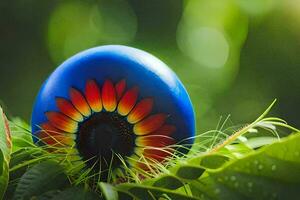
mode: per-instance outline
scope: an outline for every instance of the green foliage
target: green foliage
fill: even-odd
[[[100,198],[96,193],[91,191],[87,191],[80,187],[71,187],[61,191],[56,190],[50,191],[38,197],[38,200],[55,200],[59,199],[70,200],[89,200],[100,199]]]
[[[230,161],[215,169],[206,169],[205,173],[199,178],[199,174],[204,171],[200,167],[202,162],[198,162],[198,167],[187,167],[187,165],[180,165],[177,170],[173,175],[167,175],[163,174],[150,181],[146,181],[141,184],[127,183],[119,185],[115,187],[106,185],[102,189],[117,197],[116,192],[126,192],[138,199],[149,199],[162,197],[166,195],[172,199],[264,199],[294,199],[300,195],[299,187],[300,185],[300,132],[289,137],[251,153],[243,158]],[[209,155],[207,156],[200,156],[200,160],[208,162],[213,162],[218,157]],[[180,187],[186,187],[190,188],[192,196],[188,193],[176,192]],[[178,173],[180,170],[180,176]]]
[[[33,160],[36,156],[40,156],[42,154],[36,149],[22,149],[20,150],[15,152],[11,154],[11,159],[9,165],[10,172],[9,173],[9,182],[5,196],[6,199],[10,199],[12,198],[17,185],[19,181],[19,180],[25,172],[29,169],[30,163],[28,163],[28,161]]]
[[[25,172],[20,179],[17,185],[14,195],[13,199],[29,199],[34,196],[37,196],[46,192],[50,190],[61,189],[68,186],[69,182],[67,177],[64,173],[63,167],[57,163],[52,161],[47,161],[37,164]]]
[[[8,173],[9,168],[9,164],[10,158],[11,148],[10,131],[8,126],[8,122],[5,115],[4,114],[1,107],[0,108],[0,199],[2,198],[6,190],[9,179],[9,171]]]
[[[176,200],[194,200],[198,198],[190,196],[178,192],[160,187],[149,186],[144,184],[140,184],[126,183],[127,184],[122,184],[118,186],[118,190],[129,193],[130,194],[136,199],[154,199],[166,197]]]
[[[26,122],[19,118],[13,118],[10,122],[10,127],[12,135],[12,141],[13,145],[12,147],[12,151],[15,152],[21,149],[28,147],[33,146],[33,142],[31,133],[31,129],[29,125]]]
[[[120,192],[122,191],[117,191],[114,186],[111,185],[107,183],[102,182],[98,184],[101,190],[103,195],[106,200],[113,200],[124,199],[124,200],[128,199],[132,199],[133,197],[126,193]]]
[[[299,188],[300,184],[300,145],[300,133],[298,133],[264,148],[261,149],[248,155],[242,159],[235,160],[216,170],[207,170],[207,175],[200,179],[191,183],[190,185],[193,195],[201,197],[204,199],[296,199],[300,194]]]
[[[55,154],[57,150],[61,151],[64,149],[52,149],[50,153],[46,147],[38,147],[33,144],[27,128],[23,128],[20,122],[11,122],[10,126],[13,130],[11,139],[16,146],[11,153],[10,139],[7,135],[7,126],[4,122],[4,116],[1,122],[2,138],[0,146],[0,191],[5,194],[5,199],[36,199],[40,200],[59,199],[105,199],[109,200],[146,199],[178,200],[213,199],[294,199],[300,195],[300,148],[300,131],[286,124],[282,119],[265,117],[273,103],[257,120],[230,134],[219,130],[207,132],[196,137],[200,142],[195,143],[189,154],[179,157],[175,154],[167,166],[158,165],[150,172],[127,168],[124,161],[124,171],[107,182],[97,178],[99,174],[93,174],[92,169],[82,167],[82,162],[73,166],[66,155],[62,157]],[[276,127],[284,127],[295,132],[286,138],[279,138]],[[273,135],[262,134],[264,129]]]

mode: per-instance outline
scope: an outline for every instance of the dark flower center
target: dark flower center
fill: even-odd
[[[80,124],[78,134],[76,141],[77,147],[81,155],[90,167],[93,167],[97,170],[105,171],[110,167],[114,168],[120,165],[120,159],[115,155],[118,154],[123,157],[130,156],[133,152],[135,145],[135,135],[133,132],[133,125],[127,122],[126,118],[121,116],[114,112],[102,112],[100,113],[96,113]]]

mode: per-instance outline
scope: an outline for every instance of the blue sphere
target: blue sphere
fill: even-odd
[[[82,160],[88,160],[92,166],[96,161],[90,158],[99,157],[108,160],[112,158],[112,151],[126,157],[128,162],[134,165],[144,166],[134,159],[143,156],[153,161],[163,162],[172,152],[164,149],[174,149],[178,143],[190,147],[195,133],[195,123],[193,107],[188,94],[182,83],[172,70],[157,58],[146,52],[131,47],[116,45],[109,45],[89,49],[75,55],[64,62],[52,73],[42,86],[36,98],[31,120],[33,138],[35,142],[55,147],[64,147],[73,148]]]

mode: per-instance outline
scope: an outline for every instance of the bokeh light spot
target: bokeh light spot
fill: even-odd
[[[55,63],[59,63],[78,52],[88,48],[109,43],[127,44],[133,40],[135,36],[137,27],[137,22],[136,17],[133,11],[126,1],[122,0],[110,0],[112,1],[103,0],[97,3],[99,4],[81,1],[73,1],[60,3],[53,11],[50,17],[48,27],[47,43],[50,55],[52,59]]]
[[[280,0],[237,0],[237,2],[243,10],[249,14],[254,16],[267,14],[269,12],[274,8],[279,1]]]
[[[91,5],[85,3],[71,2],[61,4],[54,10],[52,14],[49,22],[48,33],[48,47],[52,58],[56,63],[60,62],[79,51],[93,46],[97,43],[100,35],[100,29],[95,27],[91,25],[90,21]]]
[[[130,5],[126,1],[122,0],[101,0],[99,4],[97,13],[102,17],[102,29],[101,38],[104,42],[109,43],[115,43],[124,44],[130,42],[134,39],[137,29],[137,18],[133,10]]]
[[[214,28],[206,27],[197,27],[179,35],[179,45],[183,52],[197,62],[202,65],[207,67],[218,68],[224,66],[228,58],[229,54],[229,49],[230,51],[229,45],[223,33],[218,30]]]

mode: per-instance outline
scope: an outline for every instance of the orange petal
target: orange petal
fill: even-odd
[[[122,96],[125,90],[126,84],[126,83],[125,79],[122,79],[122,80],[118,82],[115,86],[117,95],[117,97],[119,100]]]
[[[71,102],[63,98],[56,98],[56,104],[60,111],[62,113],[75,120],[79,122],[83,121],[83,117],[79,111],[75,108]]]
[[[160,135],[169,136],[174,132],[176,131],[176,127],[172,125],[166,124],[162,126],[154,132],[151,133],[151,135]]]
[[[155,131],[163,125],[167,117],[165,114],[155,114],[146,118],[140,122],[134,125],[133,130],[136,135],[145,135]]]
[[[90,108],[85,98],[84,97],[81,93],[81,92],[74,88],[71,88],[70,91],[70,97],[73,104],[77,110],[85,116],[87,117],[90,116],[91,112]]]
[[[162,135],[149,135],[145,136],[137,137],[135,141],[136,145],[142,147],[148,147],[146,146],[153,147],[165,147],[170,145],[175,144],[175,140],[171,137]]]
[[[116,98],[116,92],[112,82],[110,80],[106,80],[103,85],[102,94],[103,108],[104,106],[105,110],[111,112],[115,110],[116,108],[117,103]]]
[[[142,100],[133,108],[133,109],[129,114],[127,118],[128,122],[132,124],[136,123],[145,118],[151,112],[153,105],[153,99],[151,98],[146,98]]]
[[[75,133],[76,132],[78,127],[78,123],[73,120],[70,118],[58,112],[46,112],[45,114],[52,125],[57,128],[63,131],[71,133]]]
[[[102,109],[102,102],[101,97],[100,90],[95,80],[89,80],[86,85],[85,92],[86,98],[90,106],[94,112],[100,112]]]
[[[166,158],[170,157],[172,155],[173,151],[173,149],[169,148],[162,149],[156,148],[146,148],[148,149],[144,149],[143,155],[145,156],[143,157],[150,159],[148,160],[153,160],[159,162],[164,162]]]
[[[174,149],[170,148],[146,148],[136,147],[134,151],[135,153],[136,154],[128,158],[130,164],[134,166],[136,166],[145,170],[155,169],[155,163],[160,162],[158,163],[162,163],[165,162],[166,158],[170,157],[174,151]]]
[[[58,146],[71,145],[74,141],[73,137],[72,139],[72,134],[67,134],[61,133],[61,131],[52,126],[50,123],[45,123],[41,125],[41,130],[38,135],[42,142],[48,145],[54,146]]]
[[[118,105],[118,113],[123,116],[127,115],[132,109],[134,106],[136,102],[138,94],[138,88],[136,87],[133,88],[127,91],[121,99]]]
[[[60,130],[51,125],[48,121],[47,123],[44,123],[40,126],[42,131],[46,132],[51,135],[54,134],[60,134],[64,133]]]

